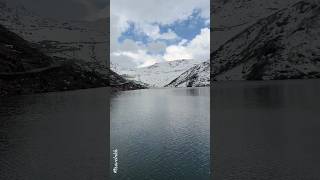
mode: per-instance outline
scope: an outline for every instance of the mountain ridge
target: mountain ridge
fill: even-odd
[[[209,61],[205,61],[190,68],[186,71],[180,75],[168,84],[164,86],[166,87],[199,87],[210,86],[210,63]]]
[[[169,83],[181,74],[190,68],[202,62],[201,60],[187,59],[181,59],[179,60],[162,62],[153,64],[153,65],[146,67],[128,70],[126,71],[118,71],[118,73],[128,77],[137,81],[140,81],[144,83],[148,84],[152,87],[163,87]],[[122,68],[117,68],[120,69]]]
[[[70,58],[81,59],[85,61],[97,60],[103,62],[107,61],[105,54],[107,50],[108,33],[107,32],[106,24],[109,23],[107,19],[97,19],[96,21],[64,20],[58,20],[51,18],[42,17],[20,5],[19,4],[4,0],[0,0],[0,23],[13,32],[14,32],[28,41],[39,47],[42,51],[51,56],[55,56],[63,58]]]
[[[238,34],[242,31],[246,29],[260,19],[268,16],[299,1],[301,0],[287,0],[283,1],[275,0],[216,0],[211,3],[211,18],[212,23],[211,32],[213,37],[215,37],[214,43],[212,43],[211,49],[214,51],[218,49],[222,45],[232,37]]]
[[[211,67],[211,76],[213,80],[263,80],[286,79],[316,78],[320,77],[319,60],[319,47],[316,46],[319,44],[319,27],[320,9],[319,5],[310,1],[301,1],[287,8],[285,8],[267,17],[261,19],[251,26],[229,40],[215,51],[211,55],[212,62]]]
[[[108,68],[103,63],[93,62],[85,62],[80,60],[60,58],[53,58],[47,55],[35,47],[32,47],[30,42],[26,41],[18,35],[10,31],[0,24],[0,96],[40,93],[62,91],[93,88],[102,87],[110,87],[114,90],[129,90],[146,88],[143,86],[126,80]]]

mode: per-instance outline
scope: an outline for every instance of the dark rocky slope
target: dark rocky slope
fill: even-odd
[[[228,40],[255,23],[260,19],[268,16],[301,0],[212,0],[210,6],[211,4],[211,36],[214,40],[211,44],[211,49],[215,51],[218,48]]]
[[[183,73],[182,74],[167,85],[164,87],[199,87],[210,86],[210,65],[209,61],[207,61],[196,65]]]
[[[36,48],[32,47],[31,44],[14,33],[9,31],[4,27],[0,25],[0,96],[8,95],[25,94],[60,91],[80,89],[102,87],[106,87],[110,85],[113,88],[119,90],[126,90],[144,88],[143,86],[127,81],[123,78],[107,68],[106,66],[101,63],[93,62],[86,62],[74,60],[59,58],[54,59],[44,54]]]
[[[320,7],[318,2],[305,0],[297,3],[287,8],[281,10],[265,18],[263,18],[239,34],[228,41],[217,50],[211,54],[211,76],[212,80],[266,80],[287,79],[320,78]]]
[[[52,59],[51,59],[36,49],[31,47],[31,44],[12,32],[7,30],[7,29],[0,25],[0,63],[0,73],[8,72],[6,73],[15,72],[26,71],[38,68],[41,68],[49,66],[53,63]]]

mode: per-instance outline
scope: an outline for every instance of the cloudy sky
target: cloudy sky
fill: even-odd
[[[111,62],[127,68],[138,67],[143,67],[151,65],[157,62],[170,61],[180,59],[194,59],[205,60],[209,59],[210,47],[210,32],[209,28],[210,18],[210,0],[177,0],[173,1],[165,0],[110,0],[111,50]]]

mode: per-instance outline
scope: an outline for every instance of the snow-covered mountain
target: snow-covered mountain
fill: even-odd
[[[102,19],[90,22],[88,21],[62,21],[49,18],[41,17],[17,3],[7,0],[0,0],[0,23],[10,30],[16,33],[28,41],[33,43],[39,47],[42,51],[51,56],[55,56],[73,59],[80,59],[86,61],[106,61],[107,43],[107,36],[108,36],[106,28],[107,19]]]
[[[228,41],[224,44],[216,51],[211,54],[211,73],[213,80],[258,80],[281,79],[289,79],[316,78],[320,77],[320,7],[319,3],[312,0],[305,0],[278,11],[270,16],[263,18]]]
[[[211,31],[211,35],[214,39],[214,42],[211,43],[211,47],[213,51],[217,50],[219,47],[232,37],[236,35],[250,26],[260,19],[268,16],[299,1],[300,0],[215,0],[211,2],[211,19],[212,25]]]
[[[118,73],[119,74],[127,74],[129,71],[129,74],[132,70],[133,72],[135,68],[126,68],[115,62],[112,62],[111,60],[110,65],[110,69],[114,70],[113,71]]]
[[[183,73],[178,77],[165,86],[167,87],[197,87],[210,86],[210,62],[208,61],[204,62],[203,62],[192,67]]]
[[[182,60],[168,61],[154,64],[154,65],[146,67],[134,69],[126,70],[121,70],[121,68],[115,64],[114,63],[111,65],[111,69],[115,70],[115,71],[123,76],[128,79],[142,82],[148,84],[152,87],[163,87],[168,84],[173,80],[186,71],[190,68],[202,62],[198,60],[188,60],[184,59]]]

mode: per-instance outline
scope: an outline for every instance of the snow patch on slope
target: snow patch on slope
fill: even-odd
[[[184,60],[179,60],[163,62],[154,64],[154,65],[142,68],[132,69],[128,70],[124,70],[115,64],[112,65],[111,69],[113,69],[120,74],[126,78],[132,80],[140,81],[144,83],[148,84],[152,87],[163,87],[168,84],[184,72],[190,68],[200,63],[202,61],[196,60],[191,60],[182,59]]]
[[[211,73],[214,80],[260,80],[289,79],[320,78],[320,49],[319,44],[320,40],[319,36],[320,30],[320,5],[311,0],[305,0],[283,9],[265,18],[263,18],[236,36],[229,40],[211,55],[212,62]]]
[[[208,61],[195,65],[196,66],[192,67],[183,73],[182,74],[167,85],[165,86],[168,87],[197,87],[210,86],[210,62]]]
[[[229,39],[247,28],[252,25],[260,19],[270,15],[299,1],[299,0],[244,0],[215,0],[211,2],[212,10],[212,32],[212,36],[215,37],[215,43],[211,44],[213,50],[216,50]]]

